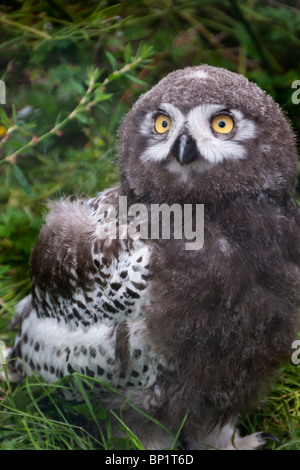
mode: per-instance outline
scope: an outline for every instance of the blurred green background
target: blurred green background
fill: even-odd
[[[216,2],[201,0],[168,0],[104,1],[88,0],[84,2],[49,0],[0,2],[0,77],[6,84],[6,104],[0,105],[0,334],[2,339],[11,341],[8,325],[15,305],[29,290],[29,258],[41,226],[46,200],[64,195],[78,194],[91,196],[118,181],[118,167],[115,148],[116,134],[120,121],[136,98],[169,72],[190,65],[206,63],[244,74],[268,92],[282,107],[289,117],[297,134],[300,128],[300,105],[292,103],[292,83],[300,78],[300,0],[289,1],[223,0]]]

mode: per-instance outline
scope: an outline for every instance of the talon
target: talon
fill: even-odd
[[[262,432],[261,431],[260,436],[261,438],[274,441],[275,442],[280,446],[284,444],[277,438],[277,437],[270,433]]]

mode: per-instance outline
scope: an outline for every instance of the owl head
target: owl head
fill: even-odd
[[[136,199],[170,203],[212,202],[244,194],[258,194],[264,191],[280,198],[292,192],[295,184],[297,158],[293,133],[286,118],[277,104],[262,90],[243,76],[224,69],[205,65],[187,68],[170,73],[148,92],[140,97],[124,119],[120,129],[118,144],[121,172],[121,185],[124,193]]]

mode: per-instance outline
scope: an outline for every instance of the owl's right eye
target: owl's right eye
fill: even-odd
[[[171,125],[171,120],[168,116],[164,115],[160,114],[162,115],[158,115],[155,119],[154,124],[155,131],[160,134],[162,134],[166,132],[170,129]]]
[[[214,117],[211,123],[211,125],[213,129],[216,133],[225,134],[229,134],[232,130],[234,127],[234,122],[232,118],[228,115],[224,114],[221,114]]]

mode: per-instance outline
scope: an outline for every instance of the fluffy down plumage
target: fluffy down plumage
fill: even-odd
[[[32,369],[38,371],[50,382],[76,371],[95,377],[116,387],[135,404],[160,421],[176,434],[184,417],[188,415],[181,436],[188,448],[234,448],[231,440],[237,416],[257,404],[278,367],[290,358],[298,324],[300,281],[300,211],[292,196],[295,183],[297,158],[293,133],[285,116],[271,98],[244,77],[226,70],[203,65],[171,73],[137,101],[121,124],[118,144],[121,172],[120,186],[106,191],[91,200],[61,200],[52,204],[31,259],[32,293],[19,305],[19,332],[10,354],[9,368],[12,378],[22,378]],[[195,251],[186,250],[186,239],[130,239],[100,240],[96,234],[103,204],[111,204],[118,215],[120,195],[127,197],[128,205],[142,203],[150,211],[152,204],[204,204],[204,247]],[[149,423],[128,405],[122,412],[125,420],[148,449],[168,447],[173,441],[161,428]],[[228,136],[212,131],[212,118],[225,113],[235,124]],[[258,433],[242,438],[235,433],[235,447],[241,449],[254,449],[263,444],[263,435]],[[123,399],[95,386],[95,394],[111,408],[118,408]],[[153,126],[158,113],[171,120],[170,130],[159,135]],[[190,144],[189,150],[182,151],[182,142]]]

